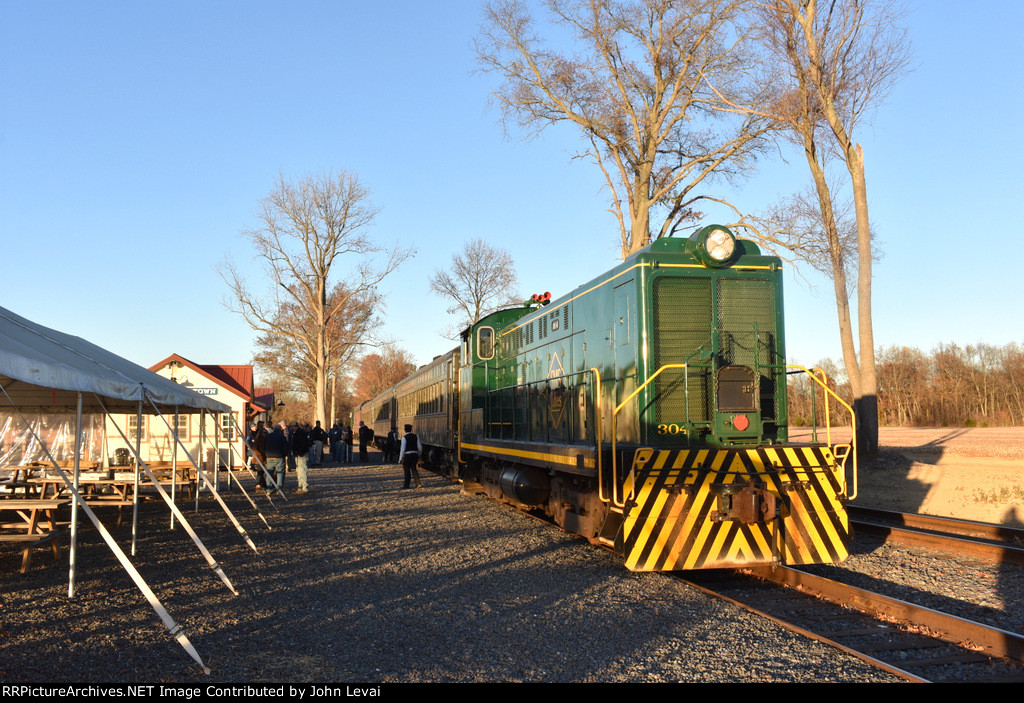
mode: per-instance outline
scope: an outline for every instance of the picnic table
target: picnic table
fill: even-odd
[[[0,479],[0,487],[4,488],[6,493],[15,496],[20,489],[23,497],[28,498],[32,488],[29,482],[29,478],[32,472],[40,470],[35,466],[30,465],[26,466],[7,466],[1,470],[10,472],[9,478]]]
[[[95,476],[78,477],[78,491],[90,507],[111,506],[118,507],[118,518],[117,525],[120,526],[123,518],[123,508],[133,505],[133,500],[135,481],[134,476],[128,477],[123,475],[118,477],[111,478]],[[35,496],[40,499],[56,499],[67,498],[69,494],[64,479],[59,476],[30,477],[27,482],[35,487]]]
[[[56,538],[63,533],[64,524],[57,521],[55,512],[71,502],[66,499],[11,498],[2,498],[0,502],[0,529],[5,531],[0,533],[0,542],[24,543],[21,573],[26,573],[31,565],[33,547],[49,543],[52,549],[55,561],[59,559],[59,547]]]

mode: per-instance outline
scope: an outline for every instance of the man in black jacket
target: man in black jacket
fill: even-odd
[[[286,425],[282,421],[266,438],[264,445],[268,471],[276,474],[277,486],[282,489],[286,465],[286,458],[290,451],[289,440],[285,433]]]
[[[331,461],[336,464],[341,463],[343,447],[342,440],[342,428],[340,422],[336,422],[332,428],[328,432]]]
[[[255,472],[257,479],[256,492],[263,492],[266,488],[266,477],[263,466],[266,466],[267,460],[265,452],[265,445],[268,433],[264,427],[264,421],[260,420],[246,439],[252,455],[250,462],[251,469]]]
[[[364,463],[368,461],[367,445],[371,443],[375,434],[372,429],[365,425],[364,421],[360,421],[359,426],[358,433],[360,452],[360,461]]]
[[[321,423],[318,419],[310,433],[310,440],[312,445],[310,453],[310,465],[317,466],[322,465],[323,455],[323,450],[328,438],[327,433],[321,428]]]
[[[308,481],[308,467],[307,456],[310,446],[309,433],[296,422],[291,422],[291,454],[294,458],[298,483],[297,494],[305,494],[309,492]]]

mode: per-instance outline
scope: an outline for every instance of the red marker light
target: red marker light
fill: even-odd
[[[749,420],[746,415],[739,414],[735,416],[733,422],[734,427],[738,430],[742,431],[746,430],[749,426]]]

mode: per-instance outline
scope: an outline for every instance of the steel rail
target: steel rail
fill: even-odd
[[[843,644],[825,635],[817,633],[787,620],[776,616],[754,606],[726,595],[713,589],[690,580],[683,575],[675,575],[679,580],[687,585],[715,598],[723,600],[739,607],[746,611],[769,620],[789,631],[835,648],[859,659],[879,669],[892,674],[907,681],[918,683],[928,683],[928,680],[863,652]]]
[[[1010,563],[1024,565],[1024,548],[1005,542],[981,540],[998,540],[1002,537],[1020,540],[1024,535],[1024,531],[997,525],[953,519],[862,509],[850,509],[851,521],[859,533],[877,535],[897,544],[927,548],[952,554],[980,558],[999,564]],[[978,538],[979,533],[989,536]]]
[[[903,513],[857,506],[849,506],[848,511],[852,519],[883,520],[897,523],[902,526],[977,537],[993,540],[1024,544],[1024,529],[1004,525],[953,518],[912,513]]]
[[[883,618],[907,627],[926,628],[929,633],[938,639],[955,644],[968,644],[991,656],[1024,663],[1024,636],[879,594],[791,568],[762,566],[747,568],[747,572],[771,582],[788,586],[830,601],[851,607],[873,616]]]

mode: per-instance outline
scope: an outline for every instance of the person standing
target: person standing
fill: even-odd
[[[309,451],[310,441],[308,432],[294,421],[291,426],[292,431],[291,448],[291,454],[294,458],[298,484],[298,489],[294,492],[297,494],[305,494],[309,492],[308,481],[308,471],[307,452]]]
[[[360,461],[365,464],[368,460],[367,446],[372,442],[374,435],[373,430],[360,421],[358,433],[359,437],[360,457]]]
[[[265,447],[267,432],[264,426],[263,420],[257,422],[256,426],[248,439],[249,445],[253,456],[251,460],[251,467],[255,473],[257,478],[257,484],[255,488],[256,492],[263,492],[266,488],[266,476],[263,468],[267,462]]]
[[[405,433],[401,441],[399,455],[399,461],[403,467],[405,481],[403,488],[409,489],[411,480],[414,480],[416,488],[420,488],[421,484],[418,472],[417,463],[424,452],[419,439],[412,431],[412,425],[404,425]]]
[[[318,419],[310,433],[310,439],[312,444],[310,465],[318,466],[322,464],[323,458],[323,449],[327,439],[327,433],[321,428],[321,423]]]
[[[264,448],[266,459],[267,470],[276,474],[278,488],[283,489],[286,464],[286,458],[290,452],[289,440],[285,432],[287,425],[282,421],[266,438]]]
[[[400,442],[396,426],[392,426],[387,435],[384,452],[383,463],[392,463],[397,462]]]
[[[328,432],[329,448],[332,463],[337,464],[341,462],[342,446],[341,438],[342,434],[342,430],[340,422],[336,422]]]
[[[344,445],[344,461],[347,465],[353,462],[353,449],[354,439],[352,427],[350,425],[346,425],[343,429],[342,441]]]

